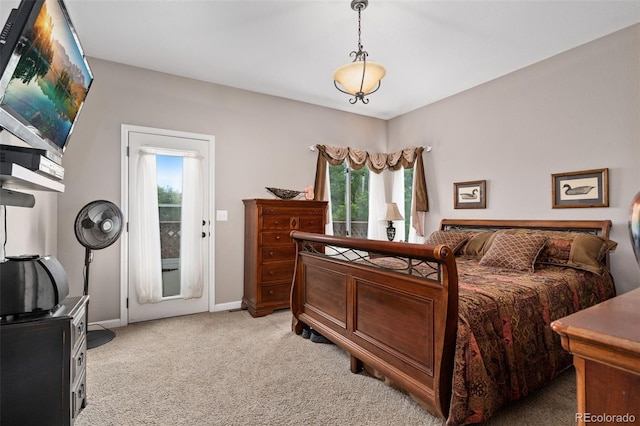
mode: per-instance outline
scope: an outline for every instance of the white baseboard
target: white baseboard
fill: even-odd
[[[120,319],[114,319],[110,320],[95,322],[89,324],[89,330],[98,330],[102,328],[112,329],[113,328],[117,328],[122,326]]]
[[[211,311],[212,312],[226,311],[230,310],[241,309],[241,301],[235,301],[237,302],[232,302],[220,304],[216,304]]]
[[[113,319],[109,320],[94,322],[89,324],[89,330],[95,330],[103,328],[111,329],[116,328],[123,326],[123,324],[120,319]],[[241,309],[241,301],[236,301],[220,304],[214,305],[210,312],[231,311],[229,310]]]

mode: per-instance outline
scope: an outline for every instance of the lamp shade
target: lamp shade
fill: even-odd
[[[386,214],[384,220],[388,221],[403,220],[405,220],[404,219],[400,212],[396,203],[387,203],[386,206],[387,207]]]
[[[345,92],[354,95],[361,92],[365,95],[369,94],[377,88],[380,81],[386,74],[385,68],[380,64],[375,62],[358,60],[339,67],[334,73],[334,80],[341,85]],[[363,71],[364,73],[364,82],[363,79]],[[366,70],[364,68],[366,63]]]

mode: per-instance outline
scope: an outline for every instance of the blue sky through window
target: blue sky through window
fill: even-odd
[[[158,186],[163,188],[168,186],[181,193],[182,191],[182,157],[176,156],[171,156],[157,155],[156,159],[157,175],[157,182]]]

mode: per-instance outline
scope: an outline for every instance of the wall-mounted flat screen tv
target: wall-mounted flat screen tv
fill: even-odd
[[[93,80],[93,76],[65,6],[62,0],[22,0],[17,9],[13,9],[0,36],[0,126],[35,148],[44,149],[62,156]]]

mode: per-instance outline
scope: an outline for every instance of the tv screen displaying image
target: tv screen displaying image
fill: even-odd
[[[56,152],[62,155],[91,85],[93,76],[62,0],[41,0],[31,1],[23,0],[18,8],[12,12],[4,31],[5,41],[0,52],[5,59],[9,53],[7,64],[0,79],[0,126],[7,130],[34,147]]]

